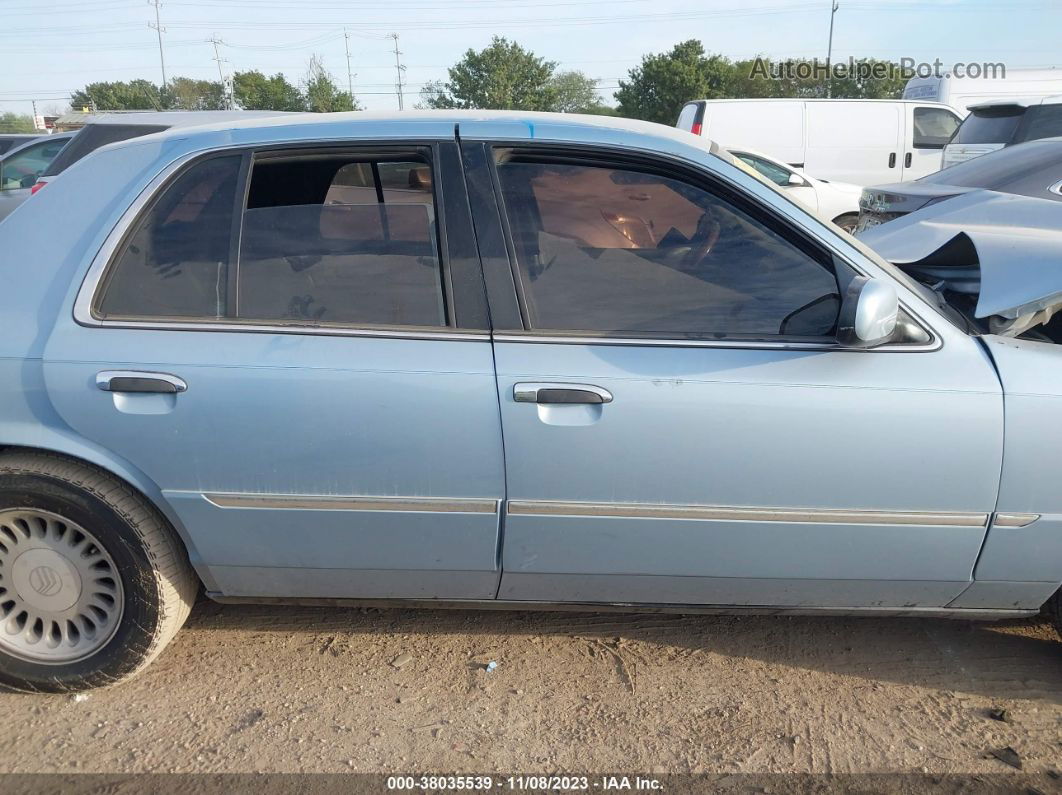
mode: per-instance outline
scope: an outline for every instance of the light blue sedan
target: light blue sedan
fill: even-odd
[[[73,691],[117,682],[147,666],[177,631],[201,588],[216,601],[386,600],[398,604],[534,607],[559,605],[857,613],[1002,618],[1035,614],[1062,582],[1062,495],[1055,466],[1062,443],[1062,351],[1044,336],[993,336],[848,236],[683,131],[621,119],[539,114],[415,113],[293,116],[170,131],[103,148],[66,171],[0,228],[0,683],[29,691]]]

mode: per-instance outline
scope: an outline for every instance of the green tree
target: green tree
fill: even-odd
[[[290,84],[281,72],[267,78],[260,70],[235,73],[233,84],[233,91],[236,102],[241,108],[248,110],[301,111],[306,110],[306,100],[298,86]]]
[[[32,116],[26,115],[22,115],[11,112],[6,112],[0,115],[0,133],[31,133],[35,132]]]
[[[306,110],[317,112],[336,112],[356,110],[360,109],[354,97],[349,93],[340,90],[336,84],[334,79],[324,66],[323,61],[319,56],[313,55],[310,59],[303,86],[303,92],[306,102]]]
[[[489,46],[479,51],[467,50],[463,58],[448,70],[449,79],[445,82],[433,81],[425,86],[421,93],[422,105],[433,108],[548,110],[553,109],[556,98],[556,89],[552,82],[556,64],[538,57],[515,42],[495,36]]]
[[[550,110],[568,113],[584,113],[601,104],[598,98],[596,87],[598,81],[593,79],[578,71],[565,71],[556,73],[549,82],[554,95]]]
[[[88,84],[85,88],[73,92],[70,102],[72,108],[79,110],[86,108],[97,110],[157,110],[165,106],[159,87],[144,78],[130,81],[97,82]]]
[[[200,80],[184,77],[178,77],[171,80],[162,92],[163,105],[166,109],[195,111],[214,110],[220,110],[228,108],[228,99],[224,85],[218,81]]]
[[[692,99],[727,97],[733,74],[733,65],[722,55],[707,55],[699,41],[689,40],[676,45],[669,53],[643,56],[641,64],[629,71],[629,80],[620,80],[617,95],[620,115],[667,124],[674,124],[682,105]]]
[[[894,99],[900,97],[908,76],[903,76],[897,63],[869,58],[856,61],[857,66],[863,73],[855,72],[829,81],[823,65],[804,60],[791,60],[774,62],[763,56],[759,58],[735,62],[731,88],[731,95],[737,97],[779,97],[824,98],[830,95],[834,98],[867,99]]]

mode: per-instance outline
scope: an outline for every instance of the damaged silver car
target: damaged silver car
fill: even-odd
[[[974,191],[860,233],[861,240],[919,282],[949,310],[957,313],[970,332],[1062,344],[1062,256],[1062,203],[989,191]]]

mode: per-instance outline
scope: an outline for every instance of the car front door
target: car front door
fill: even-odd
[[[452,140],[408,146],[372,144],[216,153],[181,166],[125,228],[116,229],[78,297],[77,321],[60,323],[47,346],[44,367],[47,391],[58,414],[75,432],[123,458],[157,484],[192,545],[191,553],[210,590],[233,596],[493,598],[499,581],[496,559],[503,477],[500,430],[486,304],[456,146]]]
[[[1002,446],[1002,404],[999,383],[978,346],[904,292],[904,341],[871,350],[842,350],[833,341],[840,295],[854,271],[878,268],[822,225],[721,160],[714,174],[628,151],[568,150],[530,142],[475,144],[466,139],[464,154],[492,310],[507,473],[501,600],[891,608],[945,605],[968,585],[996,497]]]

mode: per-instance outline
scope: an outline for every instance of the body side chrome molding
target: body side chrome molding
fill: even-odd
[[[507,501],[507,513],[511,515],[538,516],[567,516],[738,521],[805,523],[952,526],[982,528],[987,525],[989,514],[957,512],[912,512],[857,510],[707,506],[527,501]]]
[[[1020,528],[1029,525],[1038,520],[1041,515],[1032,513],[1010,513],[998,512],[994,514],[992,525],[995,527]]]
[[[241,508],[287,510],[381,511],[445,513],[497,513],[500,501],[487,499],[400,497],[344,497],[303,495],[241,494],[202,494],[207,501],[220,508]]]

